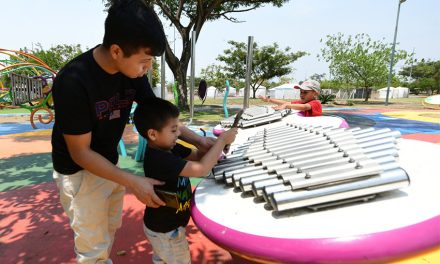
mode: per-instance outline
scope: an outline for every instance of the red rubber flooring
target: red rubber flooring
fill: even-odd
[[[50,155],[50,130],[42,130],[37,132],[13,134],[4,134],[0,136],[0,263],[75,263],[75,258],[73,250],[73,235],[65,215],[58,200],[59,196],[56,187],[51,178],[52,170]],[[115,263],[151,263],[151,248],[144,236],[142,229],[142,217],[144,206],[131,194],[127,192],[124,203],[123,224],[116,234],[116,238],[111,257]],[[403,124],[402,131],[402,138],[415,139],[440,144],[440,122],[434,123],[412,123],[408,120],[398,119],[390,123],[389,118],[381,116],[381,112],[398,111],[391,109],[365,109],[361,111],[342,111],[335,109],[329,114],[341,114],[351,126],[365,126],[384,127],[390,124]],[[193,263],[231,263],[231,257],[229,253],[211,242],[190,222],[187,231]],[[128,126],[124,134],[124,141],[128,144],[136,144],[136,136]],[[126,168],[136,167],[142,169],[130,159],[125,159]],[[122,251],[126,253],[122,255],[117,255]]]

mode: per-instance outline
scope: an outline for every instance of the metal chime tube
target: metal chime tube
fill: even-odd
[[[409,182],[408,176],[404,170],[400,169],[394,169],[396,170],[387,171],[381,174],[380,177],[372,177],[365,180],[346,183],[325,188],[316,189],[312,190],[288,191],[274,192],[270,194],[269,201],[273,201],[271,204],[275,211],[279,211],[307,206],[311,205],[324,203],[339,200],[362,196],[404,187],[408,186]]]

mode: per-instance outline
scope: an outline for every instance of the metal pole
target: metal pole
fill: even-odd
[[[196,35],[196,31],[192,31],[191,48],[191,64],[190,93],[190,119],[189,124],[191,124],[193,119],[194,113],[194,88],[195,68],[195,55]]]
[[[411,81],[412,79],[412,74],[413,64],[414,60],[413,60],[415,48],[413,48],[411,55],[411,63],[409,77]]]
[[[246,73],[245,86],[244,95],[243,108],[248,108],[249,106],[250,87],[251,77],[252,66],[253,54],[253,36],[249,36],[248,39],[247,62],[246,60]]]
[[[392,78],[393,73],[392,72],[394,60],[395,47],[397,35],[399,18],[400,11],[400,7],[402,3],[406,1],[407,0],[397,0],[399,1],[395,28],[394,37],[391,54],[390,63],[390,67],[388,79],[387,84],[387,89],[385,105],[388,105],[389,99],[389,95]]]
[[[165,55],[164,53],[161,57],[161,97],[162,99],[166,99],[166,95],[165,90],[166,92],[165,83]]]

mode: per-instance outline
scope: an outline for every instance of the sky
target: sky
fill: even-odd
[[[399,0],[292,0],[279,9],[270,5],[235,16],[243,23],[233,23],[224,19],[206,23],[203,27],[196,46],[195,63],[197,76],[201,69],[211,64],[220,64],[215,58],[230,46],[226,43],[231,40],[247,43],[250,35],[259,46],[270,45],[276,42],[281,48],[290,47],[293,52],[305,51],[310,54],[294,62],[292,66],[295,70],[289,77],[297,81],[303,80],[315,73],[326,73],[328,78],[328,64],[318,60],[317,55],[325,45],[319,41],[339,32],[353,36],[360,33],[366,33],[373,39],[388,43],[393,42]],[[62,44],[80,44],[84,50],[101,43],[104,32],[104,22],[106,15],[103,2],[99,0],[78,0],[74,1],[62,0],[0,0],[0,18],[2,22],[0,29],[0,48],[12,49],[31,48],[40,43],[45,49]],[[415,53],[416,59],[440,60],[440,0],[408,0],[401,4],[396,48]],[[181,52],[181,41],[177,33],[164,22],[166,32],[171,45],[178,54]],[[167,81],[172,81],[171,71],[166,70]],[[397,69],[404,65],[396,65]],[[190,73],[190,67],[188,67],[188,77]]]

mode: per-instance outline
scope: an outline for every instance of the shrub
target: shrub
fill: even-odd
[[[318,96],[318,100],[320,100],[322,104],[326,104],[327,103],[335,100],[336,96],[332,94],[319,94]]]

